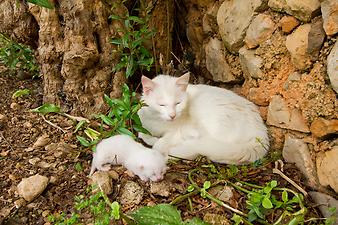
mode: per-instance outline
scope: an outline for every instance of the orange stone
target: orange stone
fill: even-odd
[[[319,119],[314,120],[311,125],[310,130],[315,137],[321,138],[326,136],[330,134],[333,134],[338,132],[338,120],[328,120],[321,118],[317,118]]]
[[[293,31],[300,23],[295,17],[291,16],[285,16],[280,20],[281,28],[282,26],[282,31],[285,33],[289,33]]]

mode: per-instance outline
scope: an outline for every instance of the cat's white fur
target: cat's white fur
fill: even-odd
[[[211,160],[219,163],[240,164],[254,161],[263,157],[266,153],[269,146],[269,140],[266,128],[256,106],[246,99],[228,90],[216,87],[205,85],[196,85],[188,84],[189,80],[189,73],[177,78],[166,75],[160,75],[152,79],[142,76],[143,95],[142,98],[146,105],[139,110],[139,115],[144,127],[151,132],[152,136],[139,133],[139,136],[147,143],[154,146],[153,148],[168,154],[182,158],[189,159],[193,159],[198,155],[202,155],[207,157]]]
[[[89,176],[93,174],[96,169],[103,171],[106,171],[110,169],[110,166],[106,164],[118,164],[122,165],[132,172],[136,175],[140,177],[141,180],[148,181],[146,180],[157,181],[163,179],[163,176],[167,169],[165,157],[159,152],[145,147],[141,144],[133,140],[130,136],[124,135],[117,135],[109,138],[104,139],[97,145],[96,150],[93,155],[91,170]]]

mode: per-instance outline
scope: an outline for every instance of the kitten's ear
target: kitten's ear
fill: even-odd
[[[185,91],[188,85],[190,76],[190,72],[188,72],[186,73],[177,79],[176,84],[179,87],[184,91]]]
[[[155,83],[150,79],[145,76],[142,76],[141,79],[141,81],[143,89],[143,93],[146,95],[148,95],[152,90],[153,92],[154,86],[155,88]]]

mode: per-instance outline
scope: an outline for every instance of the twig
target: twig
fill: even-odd
[[[292,180],[288,177],[281,171],[278,168],[278,161],[276,161],[275,164],[275,168],[273,169],[273,173],[278,174],[292,185],[298,190],[305,196],[306,196],[307,198],[308,194],[305,190]]]
[[[70,119],[75,120],[79,122],[84,121],[87,123],[91,123],[90,122],[87,118],[74,116],[70,115],[66,113],[62,113],[61,115],[63,115],[69,118]]]
[[[0,132],[1,136],[7,144],[11,150],[12,152],[13,150],[13,149],[11,145],[8,140],[7,140],[3,134],[3,132]]]
[[[56,128],[62,131],[64,133],[68,133],[60,127],[46,119],[44,116],[45,115],[41,115],[44,121],[55,128]]]

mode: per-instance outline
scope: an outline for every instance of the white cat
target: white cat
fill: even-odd
[[[150,179],[152,181],[157,181],[163,179],[163,176],[167,169],[165,157],[159,152],[145,147],[141,144],[133,140],[130,136],[126,135],[117,135],[106,139],[104,139],[97,145],[96,150],[93,155],[91,170],[89,176],[93,174],[96,169],[103,171],[107,171],[110,169],[110,165],[103,165],[106,164],[120,164],[124,166],[129,170],[135,174],[141,178],[139,179],[146,181]]]
[[[269,141],[266,128],[256,106],[252,103],[244,98],[228,90],[216,87],[205,85],[194,85],[188,84],[189,80],[189,72],[178,78],[165,75],[159,75],[152,80],[142,75],[143,96],[141,97],[147,106],[142,107],[138,112],[143,126],[153,135],[138,134],[147,144],[153,145],[153,148],[170,155],[186,159],[193,159],[198,155],[202,155],[207,157],[211,160],[219,163],[238,164],[252,162],[263,157],[266,153],[269,146]]]

